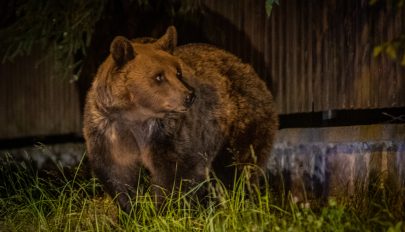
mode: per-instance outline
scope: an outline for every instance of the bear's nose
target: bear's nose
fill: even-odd
[[[184,102],[184,106],[188,108],[188,107],[192,107],[191,106],[195,100],[196,96],[194,93],[195,92],[190,92],[190,93],[186,95]]]

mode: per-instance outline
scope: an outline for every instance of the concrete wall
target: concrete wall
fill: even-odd
[[[272,156],[268,167],[273,178],[269,180],[279,187],[283,187],[287,190],[291,190],[294,196],[301,200],[307,197],[314,197],[352,195],[357,192],[366,190],[372,185],[386,183],[392,191],[399,191],[405,187],[405,124],[389,124],[383,125],[349,126],[345,127],[323,128],[293,129],[283,129],[279,131]]]
[[[273,152],[269,162],[270,184],[279,191],[291,191],[296,200],[301,200],[331,196],[350,196],[356,193],[369,190],[371,185],[377,185],[383,182],[394,192],[400,191],[405,192],[405,124],[389,124],[385,125],[376,125],[318,128],[296,129],[283,129],[278,132]],[[78,165],[84,152],[84,145],[77,144],[61,144],[50,146],[40,146],[23,149],[16,149],[5,151],[0,151],[0,156],[7,152],[19,160],[33,160],[38,168],[48,168],[51,163],[58,163],[65,167],[70,167]]]

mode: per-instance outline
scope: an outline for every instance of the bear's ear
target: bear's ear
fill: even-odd
[[[176,28],[173,26],[169,26],[165,34],[159,39],[154,43],[154,46],[159,49],[161,49],[168,52],[172,54],[174,50],[177,45],[177,35]]]
[[[120,67],[122,66],[134,58],[136,53],[135,52],[132,46],[130,41],[126,38],[122,36],[119,36],[115,37],[110,46],[110,52],[116,64]]]

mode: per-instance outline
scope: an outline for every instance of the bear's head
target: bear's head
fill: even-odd
[[[177,43],[177,35],[176,30],[173,26],[168,28],[165,34],[159,39],[152,43],[138,43],[121,36],[117,36],[111,44],[110,49],[111,57],[113,64],[110,76],[111,94],[113,98],[118,99],[128,109],[129,117],[146,119],[162,117],[168,113],[177,113],[186,112],[193,103],[195,98],[194,90],[187,82],[188,77],[185,64],[177,57],[172,55]]]

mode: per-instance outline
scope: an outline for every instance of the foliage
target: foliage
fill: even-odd
[[[391,60],[395,60],[399,61],[402,66],[405,66],[405,34],[403,34],[391,40],[374,47],[373,51],[373,55],[374,57],[378,57],[379,55],[384,54],[388,56]],[[393,7],[400,8],[404,7],[405,1],[405,0],[399,0],[395,1],[395,0],[391,3],[393,3]],[[371,5],[375,5],[379,2],[384,2],[384,0],[370,0],[369,4]]]
[[[374,57],[376,57],[383,53],[387,55],[390,59],[395,60],[400,60],[401,65],[405,66],[405,35],[402,35],[390,41],[384,43],[375,47],[374,48],[373,53]],[[402,59],[401,56],[401,55],[398,54],[402,54]]]
[[[74,74],[73,79],[77,79],[80,74],[82,61],[86,56],[86,52],[90,44],[95,28],[96,23],[106,14],[104,10],[110,0],[71,0],[67,1],[61,0],[50,1],[46,0],[21,0],[16,2],[14,19],[10,25],[0,29],[0,54],[2,62],[11,61],[18,56],[29,55],[33,49],[39,46],[42,50],[48,52],[44,55],[54,56],[58,62],[59,66],[56,70],[64,77],[68,75]],[[200,5],[200,1],[188,0],[180,0],[179,13],[193,12],[199,9]],[[128,0],[128,2],[142,8],[152,7],[149,0]],[[175,1],[171,1],[161,0],[158,4],[163,4],[171,14],[175,14],[174,7]]]
[[[72,0],[68,1],[58,0],[53,1],[43,0],[20,0],[15,2],[15,12],[11,23],[5,27],[0,29],[0,54],[2,62],[11,61],[18,56],[29,55],[33,49],[39,46],[46,55],[55,57],[59,66],[55,69],[64,77],[70,76],[74,74],[72,78],[76,80],[80,74],[82,59],[86,57],[86,52],[90,44],[95,28],[96,23],[103,17],[104,9],[109,1],[107,0]],[[158,2],[157,5],[164,5],[169,14],[173,16],[177,13],[182,14],[186,14],[195,12],[201,9],[201,0],[191,0],[169,1],[163,0]],[[152,7],[149,0],[128,0],[128,2],[142,8]],[[271,14],[273,4],[279,4],[279,0],[266,0],[265,5],[267,16]]]
[[[190,204],[190,198],[194,193],[195,189],[183,194],[174,194],[169,197],[163,212],[159,212],[155,207],[148,191],[143,195],[136,196],[133,218],[118,211],[114,202],[107,196],[102,193],[100,185],[95,179],[87,180],[79,177],[77,170],[71,179],[63,176],[58,179],[54,177],[50,179],[40,178],[38,172],[26,165],[10,162],[1,162],[0,171],[2,179],[0,190],[0,231],[7,231],[184,231],[387,231],[400,231],[404,229],[403,215],[396,215],[390,206],[386,205],[381,197],[369,198],[366,194],[359,196],[365,204],[359,209],[357,199],[353,200],[348,199],[344,200],[330,199],[326,205],[309,207],[305,204],[298,204],[293,202],[291,196],[278,196],[269,191],[258,192],[249,190],[247,179],[242,177],[236,184],[234,190],[227,190],[220,184],[210,187],[212,196],[206,204],[201,204],[197,202]],[[394,205],[398,202],[390,202]]]
[[[266,0],[265,3],[265,7],[267,16],[269,17],[271,14],[273,7],[274,3],[275,4],[279,5],[279,0]]]
[[[30,54],[33,48],[39,45],[44,51],[48,51],[48,55],[55,55],[61,66],[59,70],[63,70],[63,74],[72,73],[72,71],[80,72],[78,69],[79,63],[75,63],[74,57],[79,53],[86,54],[86,49],[90,43],[93,33],[95,25],[102,15],[106,0],[72,0],[68,1],[60,0],[51,1],[45,0],[27,0],[23,1],[17,1],[15,19],[13,23],[0,31],[1,43],[0,52],[3,62],[7,60],[12,60],[17,56]]]
[[[397,4],[398,7],[402,7],[405,3],[405,0],[394,0],[393,2]],[[378,2],[387,1],[385,0],[370,0],[369,3],[370,5],[374,5],[378,3]]]

